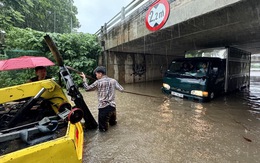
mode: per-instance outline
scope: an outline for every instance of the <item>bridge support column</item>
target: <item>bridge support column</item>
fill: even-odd
[[[99,58],[99,65],[101,65],[106,66],[107,70],[107,75],[117,80],[121,83],[133,83],[149,81],[157,80],[161,80],[164,73],[168,67],[168,62],[172,61],[172,56],[166,56],[149,54],[133,53],[128,53],[108,51],[104,51],[103,55]]]

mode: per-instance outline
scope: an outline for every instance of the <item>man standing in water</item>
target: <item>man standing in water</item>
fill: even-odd
[[[98,116],[99,130],[104,132],[108,130],[108,124],[112,126],[117,124],[116,117],[116,110],[115,95],[115,91],[116,89],[122,92],[123,92],[124,88],[114,79],[107,76],[105,67],[101,66],[99,66],[94,70],[94,74],[95,74],[97,79],[93,84],[89,85],[87,84],[87,80],[85,75],[82,71],[81,77],[83,78],[83,85],[86,91],[97,89],[98,101],[98,109],[99,111]]]

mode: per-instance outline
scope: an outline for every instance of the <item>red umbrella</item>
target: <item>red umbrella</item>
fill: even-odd
[[[38,66],[51,66],[55,65],[54,63],[45,57],[27,56],[20,56],[22,57],[8,59],[6,60],[1,60],[0,63],[0,71],[13,70],[21,69],[34,68]]]

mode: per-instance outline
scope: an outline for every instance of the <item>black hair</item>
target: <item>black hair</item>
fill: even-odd
[[[37,66],[36,68],[35,66],[35,71],[41,70],[42,69],[46,69],[46,67],[42,66]]]
[[[106,68],[103,66],[98,66],[94,71],[93,73],[95,74],[96,72],[101,73],[105,75],[106,73]]]

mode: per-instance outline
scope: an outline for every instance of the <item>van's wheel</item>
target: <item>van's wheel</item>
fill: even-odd
[[[212,100],[215,96],[214,92],[211,92],[210,95],[210,100]]]

